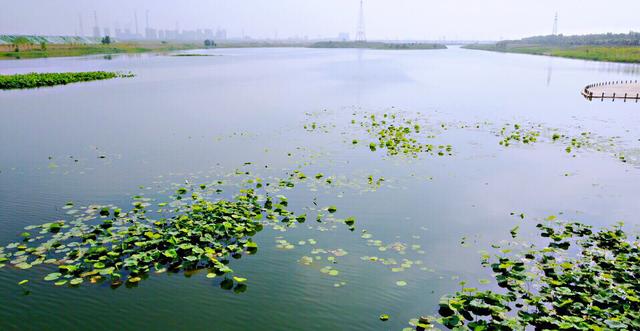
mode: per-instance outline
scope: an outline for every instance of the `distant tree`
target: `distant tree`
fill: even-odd
[[[213,40],[206,39],[204,42],[204,45],[207,47],[215,47],[216,45],[215,41]]]
[[[28,38],[21,36],[14,39],[13,43],[15,46],[15,52],[20,52],[20,48],[22,45],[26,45],[31,44],[31,42]]]
[[[106,35],[108,36],[106,36],[101,39],[101,43],[107,45],[112,43],[112,41],[110,37],[110,36]]]
[[[534,44],[541,45],[564,46],[580,46],[589,45],[612,46],[635,46],[640,45],[640,33],[636,32],[630,32],[627,34],[622,33],[618,34],[609,33],[603,34],[575,35],[567,36],[561,34],[557,35],[538,36],[526,38],[520,40],[504,41],[512,44]]]
[[[42,41],[41,43],[40,41],[40,47],[42,51],[46,51],[47,50],[47,46],[46,42]]]

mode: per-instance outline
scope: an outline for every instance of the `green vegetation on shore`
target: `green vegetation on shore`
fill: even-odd
[[[487,45],[475,44],[462,47],[468,49],[491,51],[497,52],[514,53],[537,55],[543,55],[568,58],[609,62],[640,63],[640,47],[628,46],[615,47],[613,46],[587,46],[565,47],[553,46],[531,45],[507,45],[493,44]]]
[[[78,82],[110,79],[118,77],[132,77],[132,74],[123,74],[112,72],[96,71],[94,72],[79,72],[57,73],[32,73],[24,74],[0,75],[0,90],[15,89],[22,89],[61,85]]]
[[[5,36],[5,44],[0,44],[0,59],[21,59],[55,57],[67,57],[106,54],[129,54],[153,52],[160,53],[204,48],[202,43],[142,42],[103,42],[103,44],[78,41],[74,39],[74,43],[48,43],[46,38],[33,36],[28,37],[19,37],[6,39],[10,36]],[[426,43],[396,43],[374,42],[335,42],[331,41],[311,43],[292,43],[255,41],[253,42],[237,42],[215,43],[215,48],[266,48],[289,47],[332,48],[360,48],[390,50],[411,50],[446,49],[446,45]],[[182,56],[194,56],[192,55],[178,55]]]
[[[49,44],[44,47],[32,48],[16,51],[15,50],[0,52],[0,59],[14,59],[31,58],[54,57],[59,57],[80,56],[102,54],[118,54],[154,52],[167,52],[202,48],[201,44],[189,43],[180,44],[176,43],[113,43],[109,44]]]
[[[551,51],[552,56],[599,61],[613,62],[640,63],[640,47],[605,47],[607,46],[595,47],[583,46],[571,49],[555,49]]]
[[[374,42],[365,42],[349,41],[343,42],[325,41],[323,42],[316,42],[309,46],[311,48],[359,48],[370,49],[393,50],[415,50],[438,49],[447,49],[446,45],[429,43],[396,43]]]
[[[477,44],[464,46],[463,48],[469,49],[511,53],[554,56],[568,58],[610,62],[640,63],[640,33],[632,32],[628,34],[601,34],[570,36],[556,35],[531,37],[518,40],[509,40],[503,41],[493,44]]]
[[[640,33],[636,32],[631,32],[627,34],[615,34],[611,33],[601,34],[577,35],[568,35],[566,36],[561,34],[557,35],[537,36],[525,38],[517,41],[507,41],[511,43],[532,44],[560,46],[584,46],[588,45],[597,46],[640,46]]]

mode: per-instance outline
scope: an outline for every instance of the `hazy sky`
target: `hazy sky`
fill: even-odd
[[[240,37],[243,30],[246,35],[258,38],[273,38],[277,32],[279,39],[293,36],[324,37],[335,37],[341,32],[347,32],[354,38],[357,23],[359,0],[144,0],[5,0],[0,9],[0,34],[33,34],[70,35],[79,32],[79,16],[82,16],[85,34],[89,35],[94,24],[93,11],[97,12],[100,27],[130,27],[134,31],[134,11],[137,11],[140,31],[145,28],[145,11],[149,10],[151,27],[173,30],[178,23],[181,29],[226,27],[230,37]],[[517,38],[551,33],[555,11],[559,12],[559,33],[570,34],[640,31],[640,0],[391,0],[364,0],[367,39],[438,39],[445,36],[449,39],[486,39]]]

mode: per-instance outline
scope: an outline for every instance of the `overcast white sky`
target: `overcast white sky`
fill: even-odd
[[[293,36],[324,37],[335,37],[341,32],[348,32],[354,37],[357,23],[359,0],[110,0],[106,1],[86,0],[5,0],[0,7],[0,34],[29,34],[72,35],[79,30],[79,14],[83,18],[85,34],[90,34],[93,24],[93,10],[97,11],[100,26],[113,28],[117,25],[134,29],[134,11],[137,11],[140,30],[144,29],[145,11],[149,9],[151,26],[163,29],[174,29],[178,22],[180,29],[210,28],[225,27],[231,37],[240,36],[242,32],[256,38],[273,38],[277,31],[279,39]],[[364,0],[367,39],[438,39],[444,36],[448,39],[506,39],[551,33],[555,11],[559,12],[559,33],[570,34],[640,31],[640,0],[393,0]]]

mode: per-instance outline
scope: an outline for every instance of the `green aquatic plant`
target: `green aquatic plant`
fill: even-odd
[[[499,144],[506,147],[510,146],[514,142],[519,142],[525,144],[532,144],[537,142],[540,136],[540,131],[532,128],[530,129],[526,129],[522,128],[519,124],[514,124],[512,129],[508,126],[503,127],[500,131],[500,135],[502,138],[499,142]]]
[[[333,124],[324,123],[320,123],[313,121],[315,122],[308,123],[303,125],[303,127],[306,131],[311,132],[317,132],[315,131],[321,132],[328,133],[330,129],[335,127],[335,125]]]
[[[79,82],[110,79],[120,77],[133,77],[133,74],[123,74],[114,72],[96,71],[94,72],[79,72],[57,73],[35,73],[4,75],[0,75],[0,90],[15,89],[23,89],[62,85]]]
[[[369,148],[373,153],[379,149],[384,150],[391,156],[402,155],[417,158],[419,154],[424,153],[441,156],[448,155],[452,155],[453,149],[451,145],[437,145],[421,142],[419,138],[434,138],[433,134],[423,135],[423,129],[417,121],[404,118],[401,114],[386,114],[382,114],[382,119],[378,120],[375,114],[366,114],[364,121],[360,122],[360,126],[365,127],[367,131],[377,141],[369,143]]]
[[[443,297],[440,302],[439,317],[430,319],[451,329],[462,330],[524,330],[529,328],[538,330],[565,329],[577,330],[640,329],[640,243],[637,236],[631,238],[620,225],[595,231],[591,226],[573,222],[560,222],[548,217],[547,222],[536,225],[541,237],[547,240],[546,246],[529,245],[529,249],[519,252],[504,250],[493,259],[488,256],[483,257],[483,265],[491,267],[497,284],[503,291],[481,291],[476,288],[464,287],[453,295]]]
[[[114,287],[124,283],[135,284],[146,278],[150,272],[179,271],[189,272],[208,268],[211,275],[224,275],[234,273],[229,264],[230,258],[238,259],[245,254],[255,254],[259,247],[251,238],[267,224],[289,224],[305,222],[306,215],[297,215],[287,209],[287,197],[262,197],[252,189],[243,189],[231,200],[222,199],[211,201],[201,197],[197,192],[181,187],[176,190],[173,201],[169,205],[174,207],[169,217],[151,217],[144,199],[134,197],[133,210],[126,212],[116,208],[94,206],[94,210],[99,216],[89,219],[77,219],[71,222],[59,221],[26,227],[21,241],[12,243],[0,250],[0,263],[6,262],[18,269],[27,269],[40,264],[56,265],[57,270],[45,276],[43,280],[53,282],[57,285],[77,286],[88,280],[92,283],[108,281]],[[233,287],[233,282],[244,283],[246,279],[236,276],[223,280],[222,288]]]
[[[578,136],[572,137],[569,142],[569,147],[568,145],[566,149],[567,153],[570,153],[573,148],[578,149],[584,147],[589,146],[593,144],[591,140],[591,133],[589,132],[583,132]]]
[[[588,151],[607,152],[623,163],[628,163],[637,164],[637,151],[634,149],[628,149],[625,151],[634,155],[629,158],[624,156],[625,152],[615,145],[622,143],[619,139],[621,137],[607,137],[596,135],[591,132],[581,132],[578,134],[560,133],[558,129],[545,127],[543,124],[528,123],[526,128],[519,124],[507,124],[501,127],[500,130],[495,130],[496,135],[501,138],[499,144],[503,146],[508,147],[517,143],[524,144],[531,144],[539,142],[546,142],[564,145],[564,150],[567,154],[571,154],[575,157],[577,151],[582,150]]]

